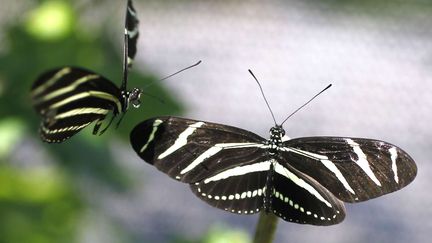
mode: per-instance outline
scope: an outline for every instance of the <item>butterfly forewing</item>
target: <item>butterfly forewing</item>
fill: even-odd
[[[127,85],[129,68],[131,68],[137,51],[137,42],[139,35],[139,21],[137,17],[137,14],[131,0],[128,0],[126,12],[125,24],[124,35],[123,72],[123,78],[122,83],[120,89],[125,92]]]
[[[35,109],[43,118],[40,129],[41,137],[45,142],[60,142],[70,137],[94,121],[103,120],[110,111],[115,115],[121,112],[120,90],[111,82],[105,78],[91,71],[80,68],[72,67],[64,67],[49,71],[41,75],[32,86],[31,93],[32,102]]]
[[[125,32],[125,39],[126,37],[125,43],[127,46],[127,57],[125,61],[126,61],[127,65],[129,68],[132,66],[132,62],[136,54],[137,50],[136,45],[137,47],[137,42],[139,35],[139,31],[138,26],[139,22],[135,8],[134,8],[131,0],[128,0],[127,11],[126,10]]]
[[[400,189],[407,185],[415,178],[417,169],[413,159],[405,152],[401,149],[389,143],[377,140],[357,138],[329,137],[306,137],[304,138],[292,139],[284,143],[281,154],[286,164],[289,164],[312,177],[325,187],[341,200],[348,202],[356,202],[368,200]]]
[[[244,164],[255,162],[258,158],[262,157],[265,152],[262,148],[264,139],[250,132],[240,129],[224,125],[174,117],[158,117],[160,118],[150,119],[145,121],[136,126],[131,133],[131,143],[134,149],[142,159],[149,163],[154,165],[159,169],[173,178],[188,183],[192,183],[197,182],[219,171]]]

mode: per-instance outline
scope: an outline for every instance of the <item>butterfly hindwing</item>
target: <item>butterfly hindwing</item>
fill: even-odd
[[[345,209],[342,201],[338,199],[330,192],[318,182],[306,174],[299,171],[288,164],[279,163],[280,159],[276,159],[274,166],[274,170],[272,178],[274,187],[269,189],[272,195],[270,210],[276,215],[287,221],[304,224],[323,225],[331,225],[339,223],[345,218]]]
[[[268,165],[264,170],[260,170],[253,164],[237,166],[222,171],[211,176],[199,182],[190,185],[191,188],[195,195],[212,206],[234,213],[241,214],[251,214],[256,213],[263,208],[264,196],[266,184]]]
[[[195,183],[219,171],[235,165],[243,165],[257,160],[265,151],[261,149],[264,139],[250,132],[240,129],[228,126],[212,123],[174,117],[160,117],[144,121],[136,126],[131,133],[131,143],[134,149],[141,158],[154,166],[171,177],[186,183]]]
[[[319,182],[341,200],[348,202],[359,202],[374,198],[400,189],[407,185],[415,178],[417,170],[415,163],[411,157],[401,149],[396,146],[386,142],[377,140],[358,138],[330,137],[305,137],[286,141],[283,145],[281,154],[286,163],[307,174]]]
[[[121,102],[118,97],[120,97],[120,90],[109,80],[91,71],[82,68],[70,67],[62,67],[45,72],[34,83],[31,90],[31,95],[33,106],[43,119],[41,125],[40,131],[42,139],[47,142],[60,142],[70,137],[94,121],[99,120],[103,120],[111,110],[114,116],[121,112],[122,107]]]
[[[299,223],[319,225],[331,225],[341,222],[345,216],[345,210],[342,202],[335,197],[325,188],[313,179],[289,166],[285,167],[270,158],[266,160],[258,160],[252,163],[228,168],[205,179],[197,183],[191,184],[192,191],[200,198],[212,206],[234,213],[241,214],[251,214],[256,213],[262,210],[268,210],[287,221]],[[273,165],[274,169],[273,174],[269,177],[270,169]],[[267,183],[269,178],[272,183]]]

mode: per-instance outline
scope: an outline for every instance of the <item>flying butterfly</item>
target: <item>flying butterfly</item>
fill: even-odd
[[[212,206],[237,214],[252,214],[263,210],[268,213],[272,213],[287,221],[303,224],[322,225],[331,225],[339,223],[345,218],[344,202],[354,203],[368,200],[403,188],[415,178],[417,171],[416,164],[410,156],[400,148],[387,142],[371,139],[343,137],[305,137],[288,139],[282,126],[287,119],[325,90],[320,92],[289,116],[279,126],[276,122],[258,80],[254,77],[258,84],[276,125],[270,129],[270,139],[265,139],[251,132],[236,127],[208,122],[170,116],[148,119],[137,125],[130,134],[130,142],[139,157],[176,180],[189,184],[194,194]]]
[[[69,138],[93,122],[96,121],[92,134],[101,134],[105,132],[117,115],[122,115],[117,124],[117,127],[128,108],[130,103],[135,107],[140,107],[140,97],[142,93],[141,89],[137,88],[127,91],[128,72],[132,65],[137,49],[136,47],[139,34],[137,14],[134,8],[131,0],[128,0],[125,20],[124,43],[123,72],[122,84],[119,88],[112,82],[106,78],[89,70],[77,67],[62,67],[51,70],[41,74],[31,87],[31,97],[34,108],[42,118],[40,129],[40,136],[43,141],[51,143],[59,143]],[[106,127],[100,130],[102,124],[109,112],[112,112],[112,117]]]

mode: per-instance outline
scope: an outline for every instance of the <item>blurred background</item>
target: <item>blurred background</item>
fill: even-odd
[[[359,204],[347,204],[347,217],[343,223],[329,227],[318,227],[279,222],[275,242],[429,242],[432,230],[431,162],[432,82],[432,0],[397,1],[371,0],[360,1],[348,0],[282,0],[262,1],[134,0],[141,24],[137,58],[131,74],[129,87],[140,87],[202,59],[200,66],[147,88],[145,92],[159,98],[144,97],[141,108],[129,110],[119,129],[111,129],[101,136],[91,136],[92,125],[63,144],[51,145],[40,142],[37,131],[40,120],[31,108],[29,90],[36,77],[45,70],[64,65],[82,66],[98,72],[120,85],[125,1],[83,0],[72,1],[48,0],[0,0],[0,242],[156,242],[195,243],[250,242],[258,216],[238,216],[209,206],[194,196],[186,185],[175,181],[139,159],[128,143],[129,132],[138,122],[155,115],[177,115],[241,127],[267,138],[273,122],[256,85],[246,69],[252,69],[260,81],[278,122],[331,82],[334,86],[285,123],[284,127],[290,137],[329,135],[376,138],[398,145],[410,154],[419,166],[416,180],[401,191]]]

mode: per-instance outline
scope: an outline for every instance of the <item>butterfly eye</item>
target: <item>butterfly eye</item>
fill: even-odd
[[[281,133],[282,137],[285,136],[285,132],[282,128]]]
[[[133,100],[131,102],[134,107],[135,108],[139,108],[141,104],[141,101],[138,99],[140,98]]]

